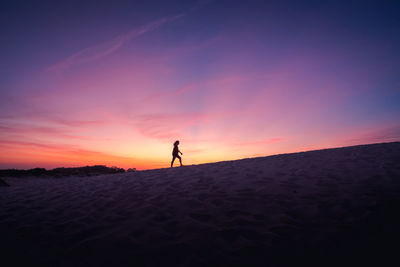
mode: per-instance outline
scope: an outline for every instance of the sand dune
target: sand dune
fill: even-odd
[[[0,188],[0,241],[2,260],[11,259],[13,264],[52,266],[250,266],[363,266],[367,265],[396,266],[400,229],[400,142],[395,142],[306,152],[190,166],[89,177],[47,178],[3,178],[10,186]]]

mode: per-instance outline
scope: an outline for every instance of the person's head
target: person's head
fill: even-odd
[[[177,140],[176,142],[175,140],[174,146],[180,145],[179,144],[179,140]]]

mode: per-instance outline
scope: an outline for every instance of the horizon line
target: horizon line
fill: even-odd
[[[230,160],[224,160],[212,162],[206,162],[195,164],[183,165],[183,167],[195,166],[207,164],[212,164],[237,161],[251,159],[271,157],[283,155],[288,155],[292,154],[305,153],[309,152],[326,150],[339,149],[354,147],[376,145],[383,144],[400,143],[400,140],[395,141],[381,142],[361,144],[346,146],[333,147],[317,148],[309,150],[302,150],[300,151],[283,153],[267,155],[242,158]],[[110,168],[115,168],[122,169],[126,172],[129,168],[124,168],[116,166],[109,166],[101,164],[96,164],[94,165],[77,166],[69,167],[58,167],[47,169],[42,167],[38,167],[27,169],[7,168],[9,169],[0,169],[0,171],[5,170],[26,170],[39,169],[52,170],[60,168],[81,168],[85,167],[104,166]],[[135,172],[146,171],[165,169],[181,168],[179,167],[165,167],[149,169],[138,169],[133,167],[132,169],[136,169]]]

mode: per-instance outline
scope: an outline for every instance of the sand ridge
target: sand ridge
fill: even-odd
[[[44,266],[70,266],[107,265],[128,266],[135,264],[142,266],[195,266],[214,265],[222,266],[243,265],[282,266],[293,263],[337,265],[352,255],[352,260],[369,262],[368,254],[382,238],[398,235],[395,209],[400,206],[400,142],[305,152],[190,166],[89,177],[72,177],[52,179],[28,178],[3,178],[11,187],[0,187],[0,216],[1,250],[16,259],[16,263],[34,263]],[[392,253],[389,247],[384,253]]]

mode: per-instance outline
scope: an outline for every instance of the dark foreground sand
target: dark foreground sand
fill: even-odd
[[[298,153],[170,169],[164,169],[91,177],[74,177],[47,179],[33,178],[3,178],[10,186],[0,188],[0,250],[2,266],[20,265],[59,266],[277,266],[400,266],[400,143],[396,142]]]

